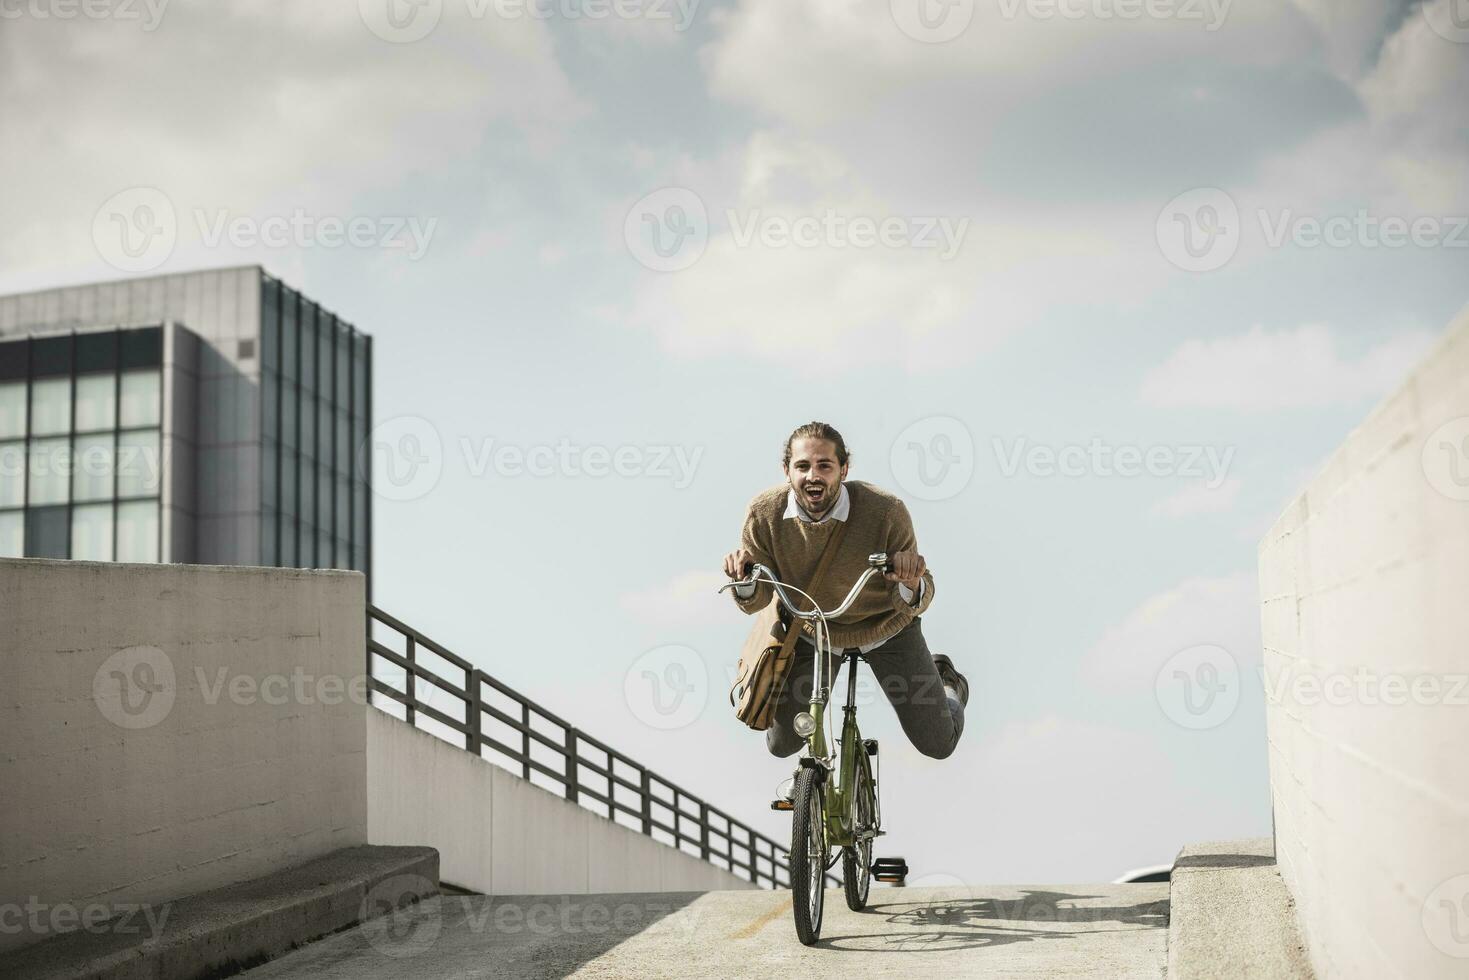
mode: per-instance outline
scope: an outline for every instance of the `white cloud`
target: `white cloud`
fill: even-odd
[[[291,266],[291,251],[205,246],[192,214],[195,209],[261,218],[302,210],[317,217],[439,214],[424,188],[461,172],[454,163],[476,153],[489,130],[499,125],[517,134],[516,148],[530,156],[551,152],[584,109],[556,61],[545,25],[532,19],[469,21],[450,3],[433,34],[414,44],[390,44],[369,33],[354,4],[265,4],[242,2],[167,6],[162,24],[152,33],[118,20],[7,20],[0,34],[0,86],[7,92],[0,136],[6,146],[27,149],[0,156],[0,218],[9,232],[0,244],[0,290],[106,276],[91,238],[93,214],[114,193],[132,186],[156,187],[169,197],[179,217],[179,242],[164,269],[268,259],[273,269]]]
[[[737,166],[693,168],[685,172],[708,210],[710,238],[692,265],[679,271],[638,276],[631,303],[610,317],[654,334],[668,351],[687,357],[738,355],[787,362],[795,343],[819,348],[828,369],[883,363],[912,373],[954,369],[1051,312],[1107,305],[1127,309],[1145,297],[1169,275],[1152,241],[1123,230],[1122,214],[1106,206],[925,209],[881,197],[861,182],[854,164],[830,145],[762,132],[753,133]],[[825,221],[828,215],[880,223],[898,219],[922,246],[858,245],[841,237],[808,245],[773,243],[748,230],[765,222]],[[619,237],[625,212],[614,214]]]
[[[1196,646],[1209,645],[1223,647],[1234,658],[1246,678],[1253,678],[1260,659],[1259,601],[1256,575],[1249,571],[1223,577],[1190,579],[1144,600],[1115,625],[1107,629],[1082,660],[1083,674],[1095,683],[1111,690],[1125,690],[1151,698],[1157,672],[1174,653]]]
[[[681,627],[705,625],[728,626],[734,609],[731,598],[716,591],[728,581],[720,571],[691,570],[676,575],[667,581],[639,590],[622,593],[618,598],[618,605],[641,623],[658,627]]]
[[[1141,399],[1150,406],[1225,409],[1254,412],[1349,403],[1382,396],[1399,384],[1433,341],[1431,332],[1412,330],[1399,331],[1355,358],[1340,353],[1334,333],[1325,325],[1308,325],[1274,332],[1258,324],[1244,334],[1209,340],[1197,339],[1185,342],[1161,365],[1147,373],[1141,385]]]
[[[1238,497],[1243,482],[1237,477],[1230,477],[1214,488],[1204,481],[1192,483],[1156,504],[1153,512],[1172,518],[1179,518],[1203,514],[1223,513],[1232,510]]]
[[[1282,150],[1262,166],[1259,188],[1262,194],[1299,210],[1355,199],[1378,214],[1406,217],[1463,215],[1469,207],[1469,98],[1469,62],[1464,45],[1450,42],[1431,29],[1428,16],[1448,18],[1447,7],[1458,0],[1431,0],[1415,6],[1388,37],[1380,34],[1392,5],[1354,2],[1345,13],[1334,0],[1295,0],[1299,5],[1315,9],[1328,39],[1328,61],[1359,100],[1360,112],[1345,122],[1313,135],[1299,146]]]
[[[713,93],[793,124],[815,126],[870,112],[892,96],[907,90],[939,102],[965,103],[963,117],[973,126],[976,117],[1003,113],[1023,97],[1027,81],[1048,86],[1079,78],[1094,79],[1100,51],[1104,62],[1133,69],[1148,62],[1176,68],[1179,58],[1202,57],[1245,65],[1306,54],[1314,42],[1306,20],[1294,11],[1237,3],[1223,4],[1224,22],[1211,32],[1205,22],[1164,18],[1116,19],[1030,16],[1028,4],[973,4],[973,18],[960,35],[943,44],[921,43],[900,29],[888,2],[745,0],[715,16],[719,36],[703,51]],[[984,82],[978,87],[953,88],[960,78]]]

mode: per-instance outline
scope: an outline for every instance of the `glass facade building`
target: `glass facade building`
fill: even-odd
[[[156,327],[126,331],[106,330],[0,343],[0,555],[152,562],[160,561],[161,428],[162,418],[162,328]]]
[[[97,284],[0,297],[0,556],[349,568],[371,573],[371,470],[357,461],[371,418],[371,339],[315,302],[254,266]]]

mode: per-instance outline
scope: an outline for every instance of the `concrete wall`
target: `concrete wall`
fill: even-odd
[[[163,901],[276,870],[367,839],[365,707],[339,686],[362,674],[365,639],[363,577],[355,572],[2,559],[0,563],[0,950],[24,946],[49,934],[15,928],[15,905],[81,906]]]
[[[441,880],[473,890],[500,895],[711,890],[755,887],[740,877],[594,813],[375,708],[368,712],[368,822],[369,844],[424,844],[439,849]]]
[[[1270,764],[1279,866],[1297,905],[1314,968],[1321,977],[1469,977],[1469,719],[1469,460],[1469,317],[1461,317],[1422,366],[1349,437],[1302,496],[1291,504],[1261,544],[1259,558]]]

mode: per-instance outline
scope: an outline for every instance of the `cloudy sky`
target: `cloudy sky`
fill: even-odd
[[[852,475],[903,493],[938,585],[925,633],[969,675],[973,693],[963,745],[943,763],[915,755],[880,702],[861,716],[884,744],[886,844],[922,874],[979,882],[1095,880],[1170,859],[1184,842],[1270,832],[1255,575],[1256,544],[1284,505],[1469,298],[1469,11],[1446,0],[806,0],[373,0],[300,3],[99,0],[87,13],[60,0],[28,0],[1,13],[0,291],[256,262],[375,336],[378,440],[390,449],[412,434],[431,458],[405,482],[379,481],[375,601],[597,735],[779,838],[788,831],[766,805],[787,768],[730,717],[723,690],[747,623],[712,593],[750,496],[776,481],[782,437],[812,417],[837,424],[854,452]]]

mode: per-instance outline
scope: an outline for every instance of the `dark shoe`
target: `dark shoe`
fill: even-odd
[[[962,705],[967,706],[969,694],[969,689],[967,681],[963,675],[957,671],[949,657],[945,655],[933,655],[933,662],[939,673],[942,683],[956,693]]]

